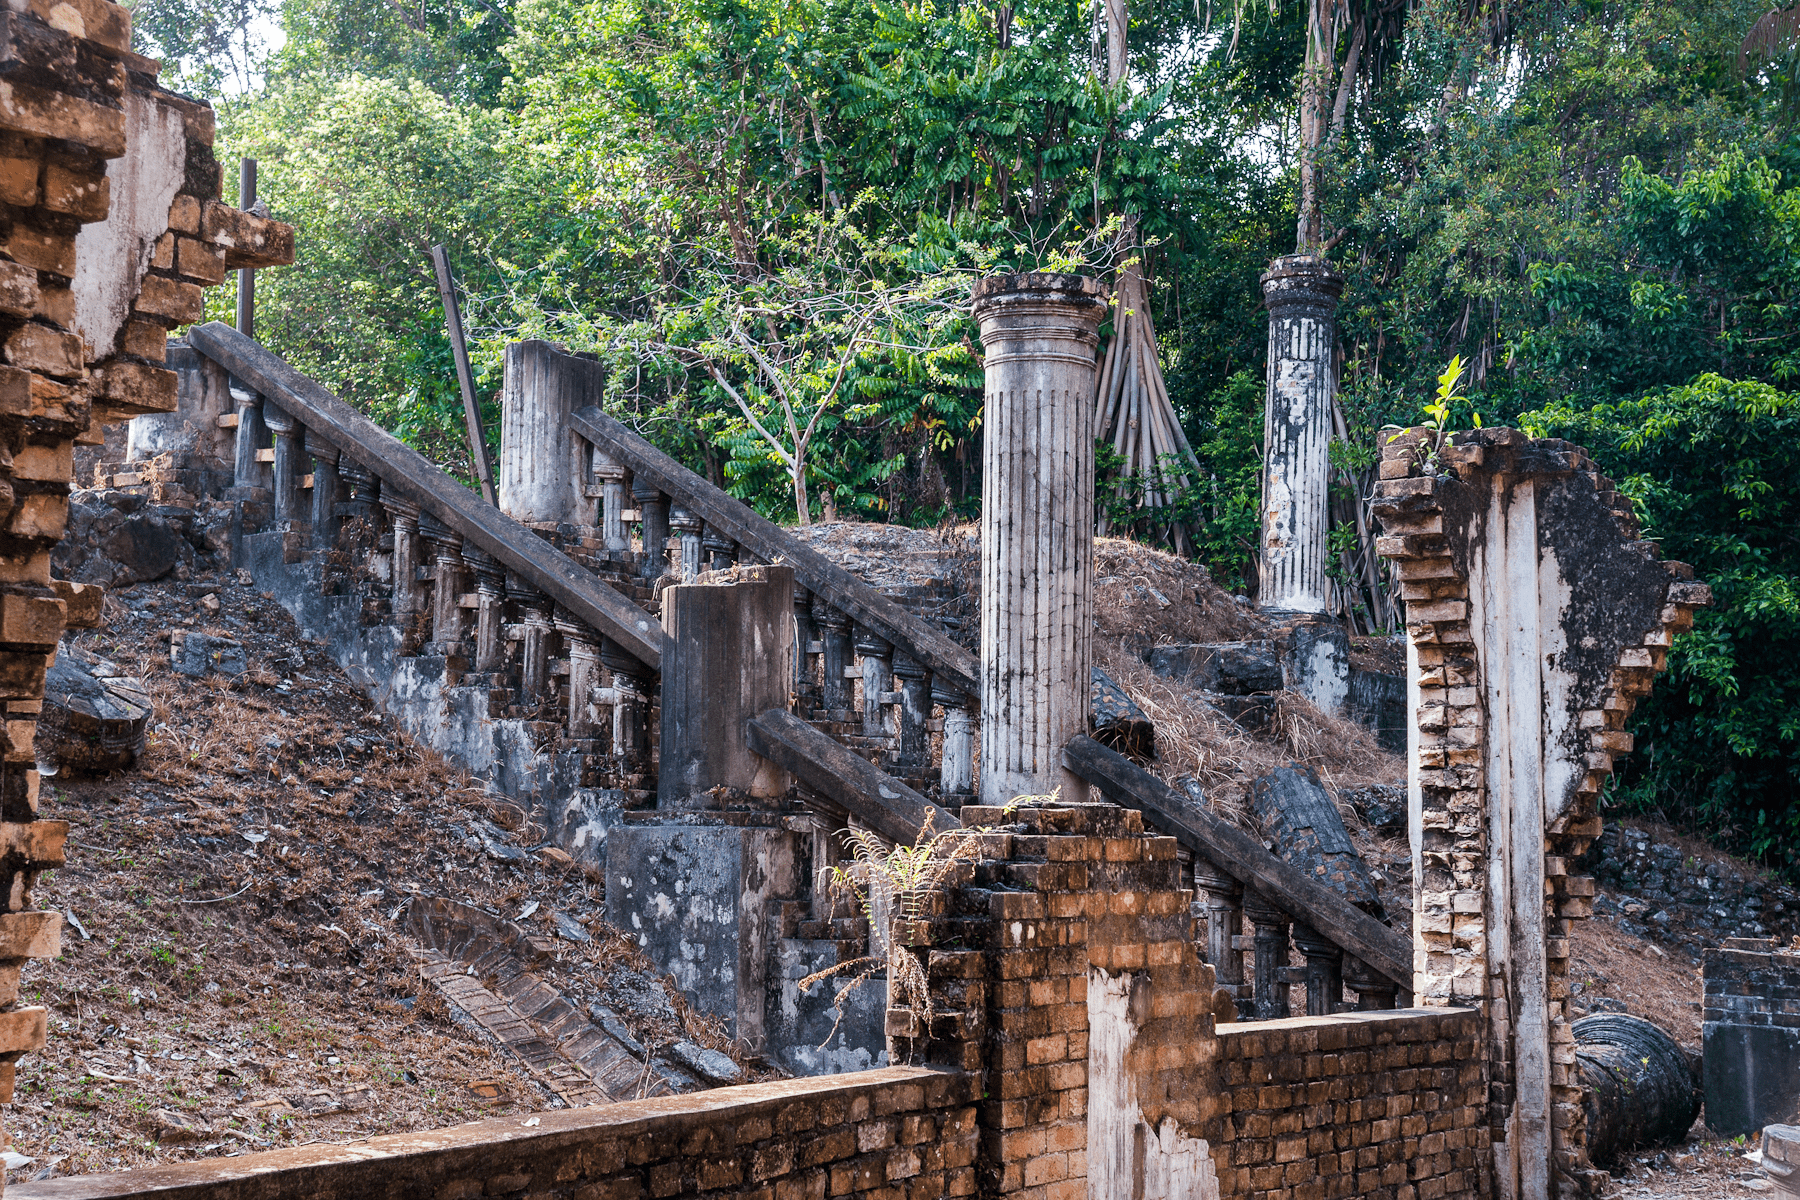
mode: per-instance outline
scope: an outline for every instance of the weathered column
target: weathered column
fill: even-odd
[[[563,637],[568,656],[568,683],[567,714],[568,736],[576,741],[595,738],[598,726],[592,694],[599,679],[601,637],[559,605],[555,610],[554,629]]]
[[[1567,1002],[1570,925],[1591,912],[1594,883],[1569,871],[1602,830],[1598,801],[1615,758],[1633,745],[1624,725],[1664,664],[1667,647],[1711,595],[1683,564],[1658,562],[1654,543],[1642,540],[1630,505],[1577,446],[1502,428],[1441,434],[1415,429],[1384,434],[1375,512],[1385,530],[1377,549],[1394,560],[1409,632],[1409,779],[1414,887],[1415,998],[1422,1006],[1477,1005],[1485,1013],[1496,1194],[1506,1200],[1543,1200],[1569,1192],[1563,1181],[1606,1183],[1586,1159],[1586,1116]]]
[[[604,455],[597,448],[593,453],[593,474],[600,481],[601,499],[600,525],[604,546],[609,551],[623,551],[632,548],[624,516],[626,509],[625,499],[629,489],[629,475],[624,465]]]
[[[301,519],[300,470],[305,431],[299,422],[273,404],[264,404],[263,419],[274,442],[273,485],[274,518],[283,531],[294,529]]]
[[[701,532],[703,524],[699,517],[678,506],[671,510],[670,525],[679,540],[680,578],[683,583],[692,583],[701,571]]]
[[[1298,255],[1276,259],[1261,280],[1269,322],[1258,608],[1274,612],[1321,613],[1327,609],[1329,447],[1333,434],[1335,310],[1344,279],[1321,259]]]
[[[597,360],[567,355],[547,341],[530,340],[506,346],[502,392],[501,449],[497,490],[500,510],[522,523],[594,525],[592,503],[584,493],[585,447],[569,427],[569,414],[580,407],[601,402],[606,370]]]
[[[519,578],[509,578],[507,584],[508,595],[519,604],[522,630],[520,702],[527,707],[535,707],[543,703],[548,693],[549,643],[553,630],[551,601],[543,594]]]
[[[797,702],[804,708],[807,704],[805,693],[812,681],[812,667],[817,652],[814,647],[815,633],[812,617],[812,595],[804,585],[796,582],[793,595],[793,607],[796,635],[794,663],[795,667],[794,679]]]
[[[370,470],[348,457],[340,456],[338,464],[338,472],[348,491],[348,496],[343,505],[340,515],[355,521],[368,522],[371,518],[380,493],[379,480]]]
[[[633,479],[631,494],[640,514],[641,532],[644,554],[641,571],[643,578],[653,581],[665,573],[669,567],[668,545],[670,530],[668,497],[654,488]]]
[[[1286,913],[1265,901],[1260,894],[1252,890],[1245,890],[1243,911],[1254,927],[1254,1006],[1256,1019],[1276,1019],[1290,1016],[1290,986],[1286,973],[1288,969],[1290,919]]]
[[[1106,311],[1105,290],[1098,281],[1081,276],[1031,273],[991,277],[976,284],[974,307],[986,355],[982,532],[981,719],[982,804],[1003,805],[1019,794],[1047,794],[1060,787],[1063,801],[1085,800],[1087,785],[1061,767],[1061,749],[1073,737],[1088,731],[1090,719],[1094,487],[1093,404],[1099,324]]]
[[[922,663],[908,653],[896,651],[892,659],[892,673],[895,678],[899,701],[898,739],[895,749],[895,762],[910,771],[922,769],[929,765],[929,737],[928,726],[932,707],[931,690],[931,674]]]
[[[505,570],[495,558],[477,549],[465,548],[463,558],[475,575],[478,601],[476,627],[475,672],[489,674],[500,671],[504,662],[503,613],[505,594]]]
[[[1396,1005],[1399,988],[1396,984],[1373,970],[1357,956],[1346,954],[1343,961],[1342,972],[1344,985],[1358,994],[1357,1011],[1381,1011],[1393,1009]]]
[[[316,545],[322,549],[331,549],[337,545],[339,522],[337,506],[340,473],[338,465],[340,457],[338,448],[322,438],[317,432],[308,429],[304,447],[313,460],[313,486],[311,494],[311,522]]]
[[[750,750],[745,737],[745,722],[771,709],[786,708],[791,687],[794,626],[791,617],[793,569],[786,566],[743,567],[739,581],[727,584],[678,585],[664,590],[663,623],[667,639],[663,662],[658,807],[666,810],[716,807],[713,789],[725,788],[759,798],[779,797],[790,786],[786,774]]]
[[[716,571],[728,570],[735,565],[737,548],[734,542],[727,536],[707,525],[703,541],[707,570]]]
[[[944,709],[940,771],[940,790],[946,801],[953,796],[967,796],[972,792],[973,778],[974,724],[967,708],[968,698],[951,689],[940,688],[934,681],[931,698]]]
[[[1248,1002],[1243,990],[1244,977],[1243,952],[1238,947],[1238,938],[1242,936],[1244,889],[1238,881],[1203,859],[1196,857],[1193,866],[1194,884],[1203,892],[1207,924],[1207,960],[1214,968],[1217,985],[1231,992],[1237,1000],[1240,1015],[1247,1019],[1253,1016],[1253,1005]]]
[[[863,736],[874,738],[890,736],[891,730],[886,719],[886,698],[889,691],[893,646],[866,629],[857,628],[854,647],[859,657],[858,671],[862,684]]]
[[[1342,965],[1344,956],[1341,948],[1303,922],[1295,922],[1292,933],[1293,941],[1305,959],[1306,1012],[1310,1017],[1335,1014],[1342,1003],[1343,985]]]
[[[850,709],[853,698],[853,691],[846,677],[852,658],[849,618],[822,601],[815,598],[813,613],[814,620],[821,630],[822,651],[821,655],[822,669],[821,706],[830,714]]]
[[[230,393],[237,406],[238,423],[236,427],[234,470],[234,485],[241,488],[267,486],[257,455],[266,432],[263,424],[261,396],[254,392],[240,387],[231,387]]]
[[[466,638],[466,621],[460,604],[464,583],[464,566],[461,554],[463,539],[427,513],[420,518],[421,536],[431,545],[433,560],[433,580],[431,613],[433,650],[440,654],[455,654]]]
[[[379,501],[390,519],[393,544],[392,557],[392,588],[391,611],[399,618],[421,610],[418,584],[420,507],[396,496],[383,495]]]

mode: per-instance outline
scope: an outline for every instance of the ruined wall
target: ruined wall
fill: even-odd
[[[389,1135],[346,1146],[322,1144],[224,1159],[22,1185],[8,1191],[17,1200],[95,1200],[153,1195],[174,1200],[225,1200],[229,1197],[349,1198],[380,1195],[388,1200],[473,1200],[477,1197],[529,1197],[533,1200],[611,1200],[673,1196],[761,1198],[889,1197],[893,1200],[921,1200],[974,1195],[976,1077],[916,1068],[891,1068],[822,1080],[781,1081],[591,1108],[546,1112],[526,1122],[510,1117],[422,1133]]]
[[[1386,531],[1377,548],[1396,563],[1409,634],[1409,755],[1416,995],[1424,1005],[1480,1004],[1486,1014],[1485,1048],[1492,1088],[1489,1117],[1499,1195],[1541,1200],[1605,1182],[1586,1160],[1584,1113],[1567,1002],[1570,922],[1591,915],[1595,882],[1570,870],[1602,830],[1597,801],[1617,754],[1633,748],[1624,724],[1662,666],[1669,645],[1710,595],[1683,564],[1659,562],[1654,544],[1641,540],[1629,507],[1578,446],[1501,429],[1444,435],[1416,428],[1385,437],[1375,510]]]
[[[1486,1081],[1480,1054],[1481,1021],[1474,1009],[1351,1013],[1219,1026],[1218,1073],[1228,1096],[1229,1164],[1220,1166],[1224,1194],[1261,1199],[1278,1197],[1471,1198],[1492,1195],[1486,1117]]]

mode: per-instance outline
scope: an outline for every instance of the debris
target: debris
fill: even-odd
[[[1407,827],[1407,806],[1405,789],[1396,785],[1379,785],[1343,790],[1338,795],[1338,803],[1347,805],[1360,817],[1378,832],[1391,836],[1403,834]]]
[[[83,941],[90,940],[91,935],[72,910],[66,910],[64,915],[67,922],[79,935]]]
[[[719,1051],[703,1048],[689,1041],[677,1039],[669,1048],[669,1052],[682,1064],[710,1081],[720,1084],[734,1084],[742,1081],[744,1077],[743,1070],[727,1056]]]
[[[1312,768],[1283,767],[1259,779],[1251,786],[1250,809],[1269,835],[1275,855],[1340,893],[1353,905],[1384,921],[1386,917],[1367,865],[1353,845],[1336,806]]]
[[[220,612],[222,605],[216,594],[210,593],[201,598],[200,602],[203,609],[209,614],[215,615]]]
[[[46,748],[57,765],[80,773],[97,774],[129,767],[144,750],[146,725],[153,705],[141,679],[127,674],[112,662],[65,643],[44,678],[44,706],[39,720],[37,745],[41,754]]]
[[[1278,691],[1284,686],[1280,657],[1273,641],[1245,641],[1220,643],[1191,643],[1156,646],[1149,652],[1148,661],[1153,671],[1159,675],[1183,681],[1202,690],[1236,697]]]
[[[552,911],[550,916],[559,936],[566,940],[583,943],[592,941],[592,936],[586,928],[573,918],[559,911]]]
[[[516,915],[515,920],[523,920],[531,916],[538,911],[540,905],[538,901],[533,900],[526,903]]]
[[[157,1108],[150,1111],[145,1122],[159,1143],[171,1144],[203,1141],[210,1133],[209,1127],[199,1123],[187,1115],[167,1108]]]
[[[1139,761],[1154,760],[1156,756],[1156,738],[1154,725],[1140,707],[1099,666],[1091,669],[1091,698],[1095,739],[1125,755]]]
[[[186,630],[173,630],[170,634],[170,662],[173,669],[180,674],[197,677],[213,672],[229,675],[241,675],[248,669],[244,644],[239,641]]]

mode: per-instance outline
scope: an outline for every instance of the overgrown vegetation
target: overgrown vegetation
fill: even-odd
[[[1200,558],[1233,587],[1252,589],[1264,326],[1255,277],[1301,233],[1348,276],[1340,323],[1339,582],[1359,629],[1391,624],[1392,614],[1353,551],[1379,427],[1413,423],[1453,355],[1468,369],[1444,427],[1522,422],[1585,441],[1640,502],[1649,532],[1713,583],[1721,601],[1676,648],[1673,682],[1638,717],[1641,745],[1621,795],[1796,870],[1800,749],[1785,691],[1793,662],[1793,542],[1785,527],[1788,390],[1800,365],[1793,315],[1800,278],[1795,21],[1758,0],[1409,6],[1196,5],[1158,0],[1130,6],[1128,73],[1109,85],[1103,22],[1091,5],[971,0],[437,0],[401,7],[374,0],[141,0],[134,8],[141,50],[174,58],[169,80],[222,100],[222,152],[257,156],[268,203],[299,228],[299,262],[258,289],[266,341],[449,467],[466,468],[460,413],[426,248],[444,240],[465,283],[490,419],[504,341],[547,336],[614,362],[612,405],[664,448],[773,516],[936,522],[980,509],[980,355],[957,290],[996,266],[1111,265],[1119,217],[1135,216],[1168,392],[1203,468],[1176,507]],[[286,44],[265,55],[255,43],[276,23]]]

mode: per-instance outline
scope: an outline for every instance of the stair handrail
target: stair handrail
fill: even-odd
[[[1353,906],[1341,895],[1273,855],[1254,838],[1229,823],[1184,801],[1174,790],[1139,765],[1083,734],[1071,740],[1062,752],[1064,766],[1117,801],[1139,808],[1145,816],[1219,871],[1258,893],[1293,917],[1298,918],[1410,994],[1413,977],[1412,939]]]
[[[477,495],[434,464],[272,352],[236,330],[216,321],[190,328],[188,343],[269,401],[379,477],[384,485],[428,512],[471,545],[495,559],[653,671],[660,671],[664,635],[659,622],[572,558]]]
[[[895,646],[906,650],[931,671],[939,686],[947,685],[966,696],[973,707],[979,700],[978,670],[974,656],[947,636],[745,504],[682,465],[599,408],[591,405],[577,409],[569,416],[572,429],[601,452],[630,469],[635,478],[676,499],[706,522],[765,561],[779,561],[793,567],[797,578],[807,589]]]

